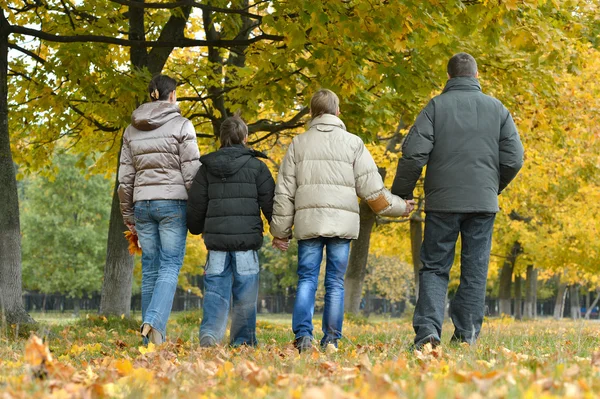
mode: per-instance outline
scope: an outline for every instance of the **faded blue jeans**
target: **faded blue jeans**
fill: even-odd
[[[450,271],[455,257],[455,247],[459,233],[461,237],[461,270],[460,283],[456,293],[451,301],[450,313],[455,329],[452,340],[463,342],[474,343],[480,333],[484,312],[487,276],[495,214],[491,213],[454,213],[426,212],[425,229],[421,252],[422,268],[419,273],[419,295],[413,319],[413,325],[416,335],[414,343],[417,347],[430,341],[440,342],[445,309],[445,303]]]
[[[257,344],[256,333],[256,318],[259,281],[259,264],[257,251],[251,250],[247,251],[209,251],[204,278],[204,288],[203,315],[199,333],[201,346],[206,346],[219,343],[223,339],[226,329],[231,300],[233,297],[232,312],[232,319],[230,335],[230,344],[234,346],[247,345],[253,346]]]
[[[320,342],[323,346],[329,343],[337,344],[337,340],[342,337],[342,328],[344,313],[344,279],[348,263],[350,240],[333,237],[319,237],[317,238],[298,241],[298,266],[297,273],[299,278],[292,320],[293,330],[296,339],[306,336],[313,337],[313,327],[312,320],[314,313],[314,306],[320,268],[323,256],[324,246],[326,251],[325,300],[322,324],[324,336]]]
[[[187,233],[186,218],[186,200],[147,200],[145,201],[137,201],[134,208],[135,224],[142,250],[142,283],[141,292],[143,324],[147,323],[160,332],[164,338],[166,334],[166,326],[171,310],[179,274],[184,258]]]

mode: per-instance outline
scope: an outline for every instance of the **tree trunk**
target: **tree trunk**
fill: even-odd
[[[420,212],[414,212],[410,218],[410,228],[411,250],[413,264],[414,278],[414,284],[415,304],[419,296],[419,272],[422,267],[420,256],[420,252],[423,238],[423,220]]]
[[[515,319],[520,320],[522,319],[522,290],[521,288],[522,284],[522,280],[521,276],[515,276]]]
[[[572,319],[576,320],[580,319],[581,315],[581,311],[579,290],[579,286],[576,284],[569,286],[570,308],[570,314]]]
[[[360,305],[364,280],[367,270],[368,257],[370,242],[373,226],[376,220],[376,214],[371,210],[366,201],[361,200],[359,205],[360,215],[360,228],[358,238],[352,243],[345,280],[344,310],[348,313],[358,314],[360,311]],[[380,168],[379,172],[385,179],[386,170]]]
[[[524,318],[528,319],[532,319],[536,317],[536,301],[535,299],[537,291],[537,270],[533,268],[533,265],[529,265],[527,268],[526,277],[526,288],[525,299],[524,314]]]
[[[521,250],[520,242],[515,241],[512,246],[502,267],[500,276],[499,297],[499,311],[501,315],[511,315],[511,292],[512,278],[514,267],[517,257]]]
[[[558,320],[562,318],[564,314],[564,310],[565,302],[567,291],[567,287],[566,283],[559,282],[557,295],[554,310],[554,318]]]
[[[104,272],[104,277],[101,295],[100,314],[109,315],[124,315],[129,317],[130,313],[134,258],[128,251],[128,241],[124,238],[124,233],[127,229],[123,222],[120,210],[119,200],[116,192],[118,185],[117,181],[114,188],[109,227],[106,262]]]
[[[19,208],[16,174],[10,146],[10,137],[8,123],[8,22],[5,18],[4,11],[0,8],[0,313],[3,319],[9,324],[31,323],[35,322],[26,311],[23,304],[22,295],[21,244]]]
[[[598,303],[600,299],[600,290],[596,290],[596,297],[592,303],[588,306],[586,310],[585,319],[589,320],[590,318],[590,316],[594,308]]]

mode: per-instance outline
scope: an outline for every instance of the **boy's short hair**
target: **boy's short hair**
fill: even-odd
[[[312,118],[315,118],[324,114],[336,115],[339,109],[339,99],[337,95],[330,90],[326,89],[320,89],[312,96],[310,104],[310,110]]]
[[[248,134],[248,130],[247,126],[244,122],[238,115],[234,115],[225,119],[222,123],[220,127],[220,137],[221,147],[227,147],[239,144],[243,144],[245,139]]]

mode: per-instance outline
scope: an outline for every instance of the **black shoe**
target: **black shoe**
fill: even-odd
[[[312,341],[312,337],[308,336],[304,336],[297,338],[294,342],[294,347],[301,353],[304,351],[309,351],[313,348]]]
[[[419,342],[414,344],[414,349],[421,351],[426,344],[429,343],[431,344],[433,350],[434,349],[440,345],[440,340],[434,335],[429,335],[424,339]]]

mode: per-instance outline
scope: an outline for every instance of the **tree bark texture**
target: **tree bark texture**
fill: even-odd
[[[515,319],[520,320],[522,319],[522,280],[521,276],[515,276]]]
[[[366,201],[361,200],[359,205],[360,215],[360,225],[359,236],[352,244],[349,256],[349,261],[345,279],[344,310],[349,313],[358,314],[360,311],[360,305],[364,280],[366,275],[369,249],[372,230],[376,220],[376,215],[368,205]],[[380,175],[384,178],[386,173],[385,169],[379,168]]]
[[[499,297],[499,310],[500,314],[511,315],[511,292],[512,278],[515,262],[521,250],[520,242],[515,241],[512,246],[508,254],[501,270],[500,278]]]
[[[553,315],[555,319],[561,319],[564,314],[565,303],[567,292],[567,287],[566,283],[559,282],[557,295],[554,309],[554,313]]]
[[[26,311],[23,304],[22,295],[21,243],[19,209],[16,173],[10,146],[10,137],[8,123],[8,45],[9,26],[2,9],[0,9],[0,311],[2,318],[9,324],[31,323],[35,322]]]
[[[570,307],[570,315],[572,319],[576,320],[581,318],[581,311],[579,289],[579,284],[574,284],[569,287]]]
[[[533,265],[529,265],[527,268],[526,277],[525,297],[524,314],[524,318],[529,319],[535,318],[537,314],[536,310],[537,284],[537,269],[534,269]]]

